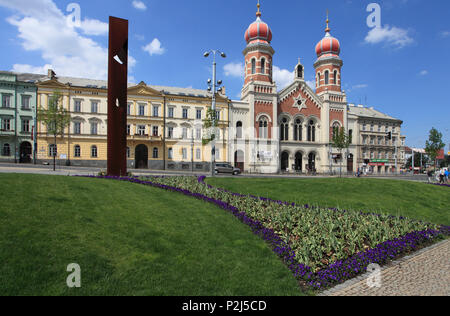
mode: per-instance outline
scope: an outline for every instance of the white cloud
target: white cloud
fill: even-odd
[[[84,34],[89,35],[104,35],[108,34],[109,28],[109,27],[108,23],[105,23],[98,20],[89,19],[85,19],[85,20],[81,22],[81,28]]]
[[[147,9],[147,7],[144,2],[135,0],[133,1],[132,2],[133,7],[139,10],[142,10],[143,11]]]
[[[312,89],[315,90],[316,88],[316,81],[314,80],[308,81],[310,80],[306,80],[306,84]]]
[[[368,86],[368,84],[356,84],[358,85],[354,85],[352,88],[352,90],[359,89],[367,88]]]
[[[156,37],[153,41],[144,47],[142,49],[147,52],[152,56],[153,55],[161,55],[165,53],[165,49],[161,47],[161,43]]]
[[[441,34],[442,37],[445,38],[450,37],[450,31],[442,31]]]
[[[244,68],[243,63],[228,63],[223,67],[225,75],[228,76],[242,78],[244,78]]]
[[[414,40],[409,36],[409,31],[407,30],[395,27],[389,27],[389,24],[384,27],[378,28],[373,28],[368,34],[365,39],[365,43],[374,44],[384,43],[387,45],[392,46],[396,48],[402,48],[409,45],[413,44]]]
[[[419,74],[422,76],[428,75],[429,72],[426,70],[422,70]]]
[[[19,71],[42,73],[47,73],[46,68],[51,68],[60,76],[71,76],[105,80],[107,76],[107,49],[85,35],[102,35],[107,33],[107,24],[97,20],[84,19],[79,29],[67,23],[67,17],[58,9],[53,0],[0,0],[0,6],[6,7],[15,11],[15,15],[7,18],[7,22],[16,27],[18,31],[18,37],[24,50],[29,51],[39,52],[45,63],[44,65],[22,64],[15,64],[12,70]],[[129,66],[130,70],[136,63],[136,59],[129,55]]]
[[[285,69],[281,69],[277,66],[273,66],[273,78],[274,80],[277,84],[278,89],[280,90],[286,87],[293,82],[295,76],[294,71],[290,71]]]

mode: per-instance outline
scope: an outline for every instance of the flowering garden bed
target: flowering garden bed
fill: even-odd
[[[244,195],[213,187],[204,183],[205,178],[183,177],[117,178],[101,176],[97,178],[115,179],[157,187],[191,196],[214,204],[230,212],[251,228],[253,232],[264,239],[285,263],[302,284],[321,289],[343,282],[360,274],[366,272],[367,266],[372,263],[384,264],[434,241],[450,234],[450,227],[436,225],[394,216],[314,207],[248,195]]]

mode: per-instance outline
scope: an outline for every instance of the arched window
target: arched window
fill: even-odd
[[[93,158],[97,158],[98,156],[98,152],[97,145],[96,147],[95,145],[91,147],[91,157]]]
[[[173,159],[173,148],[169,148],[168,151],[168,159]]]
[[[325,71],[325,85],[328,85],[329,83],[329,71],[327,71],[329,70]]]
[[[268,138],[268,119],[265,117],[261,117],[259,121],[259,138],[263,138],[264,139]]]
[[[159,152],[158,148],[155,147],[153,150],[153,159],[157,159],[159,154]]]
[[[297,68],[297,74],[298,78],[303,78],[303,68],[300,64]]]
[[[321,75],[319,72],[317,75],[317,87],[320,87]]]
[[[266,61],[263,57],[261,60],[261,73],[264,74],[265,74],[265,71]]]
[[[8,157],[12,154],[11,153],[10,145],[7,143],[3,145],[2,154],[2,156],[4,156]]]
[[[332,139],[334,140],[337,136],[339,134],[340,126],[338,123],[334,123],[332,127]]]
[[[280,139],[281,141],[285,141],[289,140],[289,124],[287,118],[283,118],[280,127]]]
[[[242,122],[238,121],[236,125],[236,137],[237,139],[241,139],[242,137],[242,126],[243,126]]]
[[[57,145],[52,144],[50,145],[49,146],[49,157],[56,157],[57,155]]]
[[[310,120],[308,126],[308,138],[307,140],[311,142],[315,142],[316,136],[315,134],[316,132],[315,122],[312,120]]]
[[[79,145],[75,145],[74,148],[74,157],[77,158],[81,157],[81,147]]]
[[[130,158],[131,156],[131,151],[129,146],[128,148],[127,146],[126,151],[127,158]]]
[[[256,60],[254,59],[252,59],[251,64],[252,70],[252,74],[255,74],[256,72]]]
[[[294,129],[294,140],[297,141],[302,141],[302,121],[299,119],[298,118],[295,122]]]
[[[337,79],[337,70],[335,70],[333,75],[334,79],[332,80],[334,80],[334,84],[337,85],[338,84]]]

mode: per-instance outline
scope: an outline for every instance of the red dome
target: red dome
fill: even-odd
[[[319,59],[321,57],[328,56],[339,57],[340,51],[340,45],[339,41],[335,38],[331,36],[329,32],[327,32],[325,36],[316,46],[316,53]]]
[[[272,32],[268,25],[260,19],[259,15],[256,21],[250,25],[246,32],[245,33],[245,39],[247,43],[247,44],[254,43],[270,43],[272,39]]]

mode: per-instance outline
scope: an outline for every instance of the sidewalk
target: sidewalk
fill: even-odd
[[[370,274],[354,279],[321,294],[321,296],[450,296],[450,240],[446,240],[395,262],[381,269],[381,287],[370,287],[366,284]]]

